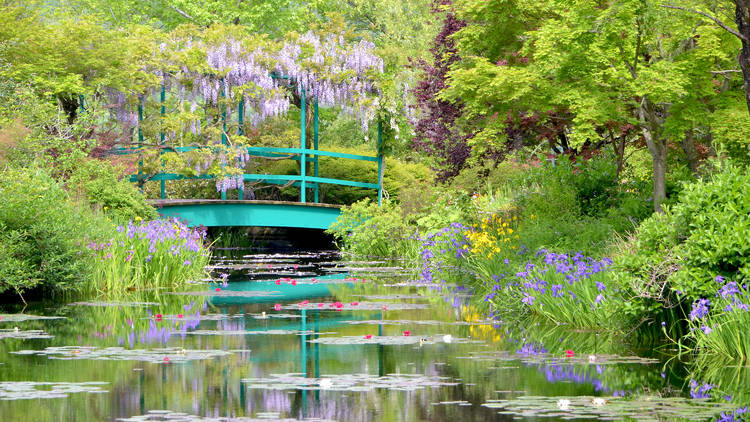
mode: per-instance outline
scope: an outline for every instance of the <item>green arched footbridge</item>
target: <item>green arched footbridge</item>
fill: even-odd
[[[328,229],[340,214],[341,206],[317,203],[284,202],[280,201],[201,199],[179,199],[175,200],[154,200],[150,201],[162,216],[179,218],[192,226],[202,225],[207,227],[226,226],[293,227],[298,228]]]

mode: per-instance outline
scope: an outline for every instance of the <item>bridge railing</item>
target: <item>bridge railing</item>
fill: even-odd
[[[309,188],[314,189],[314,202],[319,203],[319,188],[321,184],[327,184],[374,189],[378,191],[378,202],[382,202],[383,155],[369,156],[305,148],[257,147],[246,147],[247,152],[250,156],[272,158],[287,158],[292,160],[301,161],[310,155],[309,161],[313,166],[313,175],[308,175],[306,169],[301,168],[300,175],[290,175],[251,173],[242,175],[243,180],[247,182],[251,181],[282,185],[289,185],[300,188],[300,202],[307,202],[305,190]],[[374,162],[378,163],[378,183],[372,183],[324,177],[319,176],[319,156]],[[150,181],[157,181],[162,182],[180,180],[207,180],[216,179],[215,175],[206,175],[189,176],[173,173],[160,172],[155,174],[147,174],[140,171],[136,174],[130,176],[130,181],[139,184]],[[212,148],[208,146],[188,146],[182,147],[166,148],[175,152],[186,152],[194,150]],[[138,153],[137,149],[122,149],[112,152],[123,154],[131,154]],[[244,199],[244,193],[241,188],[238,193],[239,199]],[[166,199],[166,191],[162,189],[160,195],[162,199]],[[379,126],[379,136],[381,131]]]

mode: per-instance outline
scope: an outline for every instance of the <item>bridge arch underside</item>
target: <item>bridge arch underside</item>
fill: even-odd
[[[150,202],[162,216],[179,218],[191,226],[222,227],[228,226],[261,227],[280,227],[326,229],[332,224],[341,213],[340,206],[324,204],[284,202],[277,201],[237,200],[158,200]]]

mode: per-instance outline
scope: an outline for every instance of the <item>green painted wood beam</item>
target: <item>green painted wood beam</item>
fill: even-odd
[[[162,216],[180,218],[191,226],[223,227],[228,226],[288,227],[301,228],[328,229],[341,213],[340,206],[309,203],[305,204],[289,202],[273,201],[209,200],[152,200],[151,202]]]

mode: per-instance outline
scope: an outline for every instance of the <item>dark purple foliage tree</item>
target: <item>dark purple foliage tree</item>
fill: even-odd
[[[465,21],[458,19],[452,11],[448,10],[443,19],[443,25],[436,37],[430,50],[432,57],[432,64],[422,59],[416,62],[416,67],[423,71],[423,79],[419,81],[413,91],[420,112],[418,120],[413,124],[416,136],[412,143],[414,147],[425,152],[436,159],[439,180],[443,181],[456,175],[465,165],[470,155],[471,149],[467,142],[471,135],[460,132],[456,121],[462,114],[462,104],[438,99],[439,92],[445,87],[447,74],[452,64],[459,60],[454,41],[450,36],[466,25]],[[451,5],[451,0],[433,0],[433,13],[443,13],[445,6]]]

